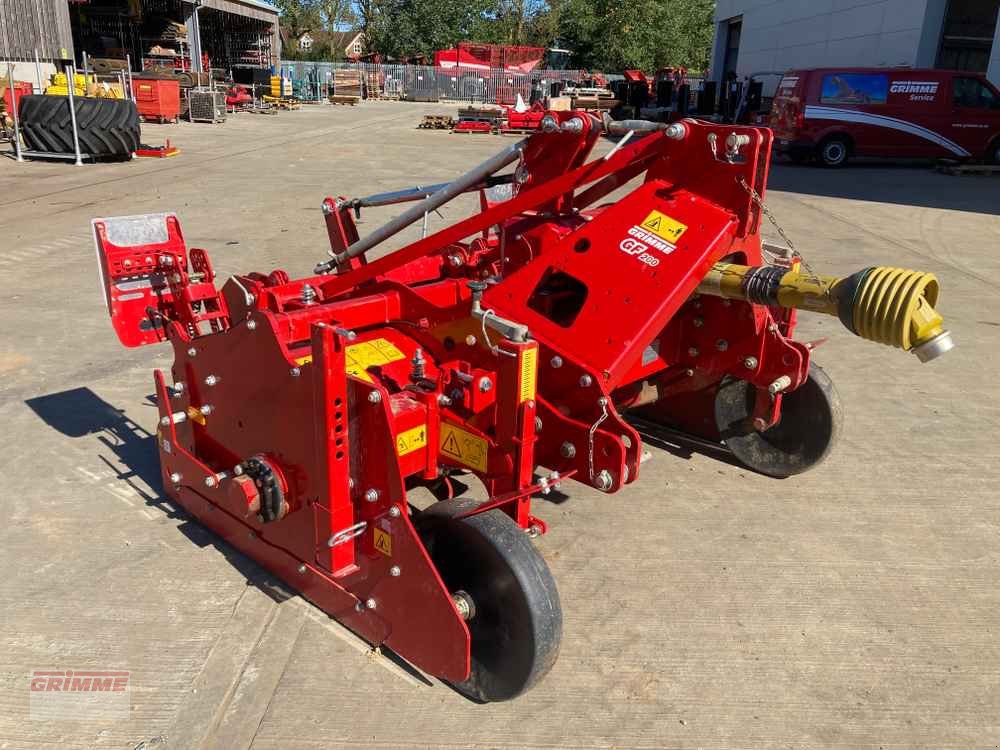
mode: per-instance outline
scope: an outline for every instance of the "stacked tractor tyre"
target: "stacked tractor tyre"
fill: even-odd
[[[80,151],[96,158],[130,158],[132,153],[138,149],[140,142],[140,122],[135,104],[127,100],[104,98],[75,97],[74,101]],[[21,132],[28,149],[48,153],[74,153],[74,146],[69,97],[64,96],[32,95],[22,97],[19,111]]]

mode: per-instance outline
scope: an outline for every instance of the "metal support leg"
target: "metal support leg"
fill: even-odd
[[[68,80],[68,98],[71,120],[74,147],[75,161],[75,166],[83,165],[80,149],[76,115],[75,110],[75,99],[74,95],[75,81],[75,66],[68,64],[65,68]]]
[[[14,144],[16,157],[16,161],[23,162],[23,157],[21,152],[18,105],[16,93],[14,86],[13,70],[11,62],[8,60],[7,64],[8,78],[8,87],[11,93],[12,113],[14,124]]]
[[[38,85],[37,94],[42,94],[44,89],[42,81],[40,62],[38,51],[39,50],[35,49],[34,54],[36,74]]]

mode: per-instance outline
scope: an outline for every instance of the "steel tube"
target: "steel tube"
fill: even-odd
[[[426,186],[416,186],[396,191],[375,194],[349,201],[349,206],[358,208],[390,205],[424,199],[449,186],[452,183],[439,183]],[[466,192],[490,187],[501,184],[510,184],[513,176],[505,175],[503,176],[489,178],[467,188]]]
[[[68,100],[71,118],[71,122],[73,138],[75,159],[75,165],[82,165],[82,161],[80,149],[75,108],[74,87],[75,89],[75,66],[67,64],[66,69],[68,81]]]
[[[18,102],[14,82],[12,63],[8,59],[7,63],[8,79],[8,89],[10,90],[12,115],[14,123],[14,141],[16,161],[23,162],[23,157],[21,152],[19,123]]]
[[[35,63],[36,77],[38,81],[38,89],[37,93],[40,94],[44,93],[43,89],[44,89],[41,72],[39,55],[37,49],[34,49],[34,57]]]
[[[520,158],[527,138],[505,149],[422,200],[397,217],[365,237],[360,239],[334,258],[337,264],[358,256],[401,231],[423,217],[425,213],[433,211],[481,182],[499,170]]]

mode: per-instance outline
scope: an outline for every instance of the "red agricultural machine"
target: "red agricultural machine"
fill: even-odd
[[[175,352],[171,373],[155,372],[163,484],[168,495],[204,524],[373,645],[384,645],[478,701],[511,699],[536,683],[556,660],[562,625],[559,599],[550,571],[530,540],[547,527],[532,511],[532,498],[570,480],[613,494],[639,478],[644,450],[637,423],[666,425],[727,448],[751,469],[781,477],[806,470],[826,456],[842,418],[833,384],[811,360],[812,345],[793,340],[797,308],[837,316],[852,333],[932,359],[952,346],[935,306],[938,288],[933,275],[877,266],[841,279],[812,274],[793,254],[765,264],[759,231],[771,146],[770,131],[685,120],[668,125],[642,121],[606,122],[581,112],[549,112],[538,130],[450,183],[360,198],[323,200],[331,256],[305,278],[291,279],[284,270],[231,276],[219,289],[206,251],[188,248],[174,214],[96,219],[93,224],[112,324],[126,347],[169,341]],[[372,256],[381,243],[458,195],[479,191],[479,212],[381,257]],[[440,488],[462,474],[482,482],[479,498],[444,499],[420,511],[408,502],[407,491],[420,484]],[[367,206],[413,203],[387,225],[360,239],[354,218]],[[589,156],[602,133],[625,135],[605,156]]]

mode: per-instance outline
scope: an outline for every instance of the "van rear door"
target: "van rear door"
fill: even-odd
[[[802,125],[804,79],[806,75],[795,72],[788,72],[782,78],[776,90],[772,103],[768,126],[774,131],[774,137],[790,141],[795,140]]]

